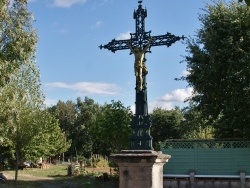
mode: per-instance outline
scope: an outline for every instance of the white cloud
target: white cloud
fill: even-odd
[[[65,34],[68,33],[68,29],[64,28],[61,29],[57,31],[61,34]]]
[[[191,73],[187,70],[185,70],[183,71],[181,76],[184,76],[185,77],[189,75]]]
[[[121,40],[130,39],[131,35],[129,34],[132,32],[128,31],[127,32],[119,34],[116,38],[116,40]]]
[[[91,28],[96,28],[97,29],[101,27],[103,23],[102,21],[97,21],[93,26],[92,24]]]
[[[69,29],[68,29],[69,27],[67,23],[63,24],[62,24],[58,22],[54,22],[51,26],[51,29],[53,33],[60,34],[65,34],[69,33]]]
[[[149,103],[148,106],[148,110],[150,114],[154,109],[159,108],[160,108],[164,109],[169,110],[174,108],[174,106],[173,102],[163,102],[159,100],[156,99],[155,101]]]
[[[74,5],[77,4],[81,4],[81,5],[85,3],[86,3],[87,0],[53,0],[53,6],[65,8],[69,8]]]
[[[49,107],[57,104],[58,100],[51,99],[47,99],[46,97],[45,103],[46,107]]]
[[[149,103],[149,112],[150,112],[154,111],[152,110],[158,107],[161,108],[168,110],[172,109],[179,104],[183,104],[186,99],[191,96],[193,90],[190,86],[189,88],[183,89],[179,89],[175,90],[170,93],[168,93],[163,96],[158,98],[152,102]]]
[[[65,89],[77,92],[77,94],[89,94],[108,95],[117,95],[120,89],[117,85],[113,84],[106,83],[90,82],[81,82],[70,84],[65,83],[61,82],[54,82],[52,83],[47,83],[46,86],[47,88],[54,89],[58,88]]]
[[[160,98],[161,101],[166,102],[180,102],[184,101],[187,97],[191,96],[193,89],[189,87],[190,88],[183,89],[179,89],[175,90],[168,94],[167,94]]]
[[[98,1],[93,1],[94,5],[93,4],[93,9],[95,9],[101,6],[102,6],[107,3],[111,3],[115,0],[100,0]]]
[[[133,114],[135,114],[135,105],[131,105],[130,108]]]

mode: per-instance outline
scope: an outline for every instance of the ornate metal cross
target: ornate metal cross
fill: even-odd
[[[104,48],[109,50],[115,53],[117,50],[121,50],[130,49],[132,54],[134,54],[135,58],[135,64],[136,86],[136,103],[135,114],[131,122],[131,126],[133,130],[133,134],[131,138],[130,149],[133,150],[153,150],[152,143],[152,137],[150,134],[150,127],[153,125],[148,114],[147,89],[146,76],[148,72],[146,66],[146,62],[145,55],[147,52],[151,52],[150,49],[153,46],[160,46],[165,45],[169,47],[174,43],[179,40],[184,38],[184,36],[181,37],[173,35],[167,32],[165,35],[151,36],[151,31],[147,32],[145,30],[145,19],[147,16],[147,10],[142,8],[142,1],[138,1],[138,9],[134,12],[133,17],[136,22],[136,33],[130,33],[131,36],[130,39],[124,40],[117,40],[113,39],[112,41],[105,45],[99,45],[100,49]]]

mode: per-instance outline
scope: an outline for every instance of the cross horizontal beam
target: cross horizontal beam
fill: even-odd
[[[164,35],[153,36],[151,37],[149,34],[149,37],[144,39],[146,41],[143,41],[143,42],[146,47],[147,43],[147,40],[148,42],[150,37],[152,39],[150,47],[155,46],[160,46],[164,45],[168,47],[169,47],[174,43],[177,41],[182,40],[180,39],[184,40],[185,37],[183,35],[182,37],[176,36],[168,32]],[[138,42],[138,40],[133,37],[132,36],[135,34],[131,34],[131,38],[132,39],[121,40],[117,40],[113,39],[112,41],[105,45],[99,45],[100,49],[105,48],[103,49],[107,49],[115,53],[118,50],[122,50],[129,49],[128,45],[127,45],[129,41],[132,45],[132,46],[136,46]]]
[[[107,49],[115,53],[115,51],[120,50],[129,49],[128,45],[126,44],[131,40],[127,39],[129,40],[117,40],[113,39],[112,41],[105,45],[101,45],[99,46],[101,50],[102,48]]]
[[[169,47],[174,43],[177,41],[182,40],[180,39],[184,40],[185,37],[183,35],[182,37],[176,36],[168,32],[166,32],[168,33],[164,35],[154,36],[152,38],[151,47],[154,46],[158,46],[167,45],[165,46]]]

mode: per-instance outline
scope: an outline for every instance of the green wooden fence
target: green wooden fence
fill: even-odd
[[[248,175],[250,175],[250,141],[231,141],[209,140],[189,141],[185,141],[174,140],[170,141],[163,143],[161,148],[163,153],[171,155],[171,157],[166,165],[164,165],[164,174],[181,174],[185,175],[190,173],[190,171],[195,171],[195,175],[239,175],[240,172],[243,171]]]

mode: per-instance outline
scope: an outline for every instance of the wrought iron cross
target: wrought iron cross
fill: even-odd
[[[131,36],[130,39],[124,40],[117,40],[113,39],[112,41],[105,45],[99,45],[100,49],[104,48],[109,50],[115,53],[117,50],[121,50],[130,49],[131,53],[135,55],[135,61],[136,89],[136,105],[135,114],[131,122],[131,126],[133,130],[133,134],[131,138],[130,149],[133,150],[153,150],[152,143],[152,137],[150,134],[150,127],[153,125],[148,114],[147,89],[146,76],[148,72],[146,66],[146,62],[145,55],[147,52],[151,52],[150,49],[153,46],[160,46],[164,45],[170,47],[174,43],[179,40],[184,39],[184,36],[181,37],[173,35],[167,32],[165,35],[151,36],[151,31],[145,32],[145,19],[147,16],[147,10],[142,8],[142,1],[138,1],[138,9],[134,12],[133,17],[136,22],[136,33],[130,33]]]

